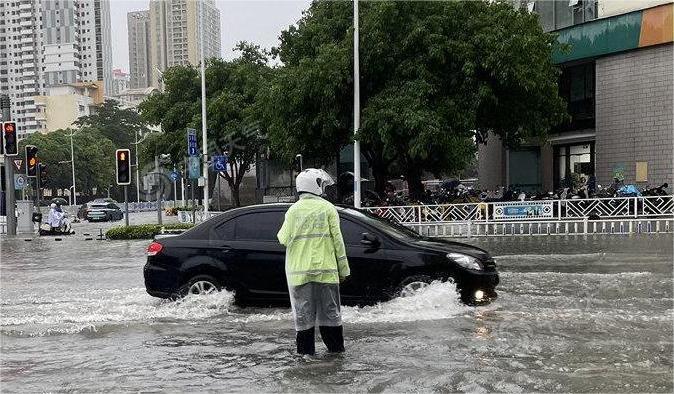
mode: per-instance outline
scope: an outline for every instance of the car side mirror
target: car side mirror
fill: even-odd
[[[362,238],[360,242],[365,246],[376,247],[380,245],[380,242],[377,236],[366,232],[362,234]]]

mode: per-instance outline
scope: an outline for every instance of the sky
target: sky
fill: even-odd
[[[277,45],[280,32],[300,19],[303,11],[310,5],[310,0],[216,0],[216,6],[220,10],[221,28],[222,58],[227,59],[235,58],[235,54],[232,50],[236,43],[243,40],[252,42],[268,49]],[[113,68],[120,68],[128,73],[128,48],[127,21],[126,17],[128,12],[149,9],[149,0],[110,0],[111,13]]]

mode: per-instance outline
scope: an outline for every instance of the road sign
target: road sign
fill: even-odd
[[[169,176],[171,180],[171,181],[176,182],[179,178],[180,180],[180,174],[176,171],[174,170],[173,172],[172,170]]]
[[[21,172],[22,169],[23,159],[14,159],[13,162],[15,167],[17,171]]]
[[[190,156],[188,159],[188,168],[189,178],[192,179],[198,179],[201,175],[200,166],[200,162],[199,157],[194,156]]]
[[[27,176],[24,174],[14,174],[14,182],[15,190],[21,190],[25,188],[28,182],[27,181]]]
[[[188,156],[192,157],[194,156],[198,156],[199,154],[197,144],[196,129],[187,128],[187,148]]]
[[[226,170],[227,156],[222,155],[218,155],[216,156],[212,156],[213,167],[214,171],[219,172],[224,171]]]

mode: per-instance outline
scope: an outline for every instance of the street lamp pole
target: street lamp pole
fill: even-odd
[[[74,156],[74,152],[73,137],[75,133],[74,131],[69,134],[70,139],[71,157],[72,180],[72,205],[75,206],[77,205],[76,194],[76,184],[75,175]]]
[[[209,207],[209,188],[208,159],[207,128],[206,99],[205,73],[204,54],[204,20],[203,16],[204,12],[204,7],[203,3],[198,3],[200,10],[200,24],[199,28],[200,40],[200,60],[201,82],[201,101],[202,123],[202,141],[203,169],[203,176],[205,179],[203,199],[204,211],[204,217],[207,218]]]
[[[354,43],[353,47],[354,49],[354,128],[354,208],[361,208],[361,174],[360,151],[360,144],[357,135],[360,125],[360,94],[359,71],[359,23],[358,0],[354,0],[353,5]]]
[[[136,177],[136,183],[137,199],[137,203],[141,202],[140,201],[139,175],[138,156],[138,143],[139,145],[138,136],[138,131],[136,128],[135,133],[135,163],[136,169],[135,167]]]

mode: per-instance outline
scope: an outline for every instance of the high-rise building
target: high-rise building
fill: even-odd
[[[41,106],[36,106],[35,97],[47,95],[50,87],[81,82],[103,82],[107,91],[112,88],[109,0],[13,0],[0,2],[0,55],[0,93],[9,94],[12,104],[11,113],[12,119],[17,121],[18,134],[20,138],[35,131],[45,131],[45,124],[39,120],[44,118]]]
[[[120,69],[113,69],[112,71],[113,81],[112,86],[112,90],[109,96],[113,97],[117,97],[120,93],[128,89],[129,89],[130,79],[129,74],[128,74]]]
[[[200,31],[203,26],[204,58],[221,57],[220,24],[220,11],[216,8],[214,0],[193,1],[187,0],[150,0],[150,42],[152,81],[152,86],[159,86],[160,75],[166,68],[176,65],[198,65],[200,58]]]
[[[149,10],[129,12],[127,15],[129,62],[130,80],[129,84],[131,89],[145,88],[151,86],[151,77],[150,40],[150,21]]]

